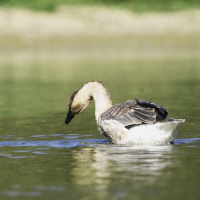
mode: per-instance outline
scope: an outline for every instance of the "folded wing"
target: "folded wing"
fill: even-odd
[[[135,101],[130,100],[125,102],[123,102],[112,107],[102,114],[101,117],[102,120],[116,120],[123,124],[128,129],[134,126],[141,125],[139,124],[144,124],[155,123],[156,121],[163,120],[167,117],[168,112],[162,107],[157,105],[152,102],[148,101],[140,101],[140,100],[136,98]]]

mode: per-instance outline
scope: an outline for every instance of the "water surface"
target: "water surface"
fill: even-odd
[[[199,104],[200,78],[200,58],[193,56],[184,57],[175,55],[141,58],[132,56],[122,57],[118,54],[110,56],[106,53],[100,53],[95,48],[96,56],[90,57],[91,50],[83,55],[72,58],[67,57],[61,60],[58,55],[50,59],[46,59],[34,54],[24,61],[20,59],[16,62],[12,59],[2,62],[0,69],[0,105],[1,109],[0,118],[1,122],[0,147],[0,193],[1,199],[8,199],[12,197],[16,199],[115,199],[198,199],[200,195],[199,185],[200,181],[200,153],[199,149],[200,143]],[[131,146],[109,145],[97,130],[94,114],[94,103],[92,103],[86,111],[80,115],[75,117],[69,125],[65,125],[64,121],[67,113],[70,95],[85,83],[94,80],[100,81],[105,84],[110,92],[113,104],[137,97],[142,100],[150,100],[166,108],[169,112],[169,116],[175,118],[183,118],[187,121],[180,127],[174,145],[156,146]]]

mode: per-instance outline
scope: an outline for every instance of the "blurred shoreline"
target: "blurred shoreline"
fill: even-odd
[[[119,55],[126,58],[129,56],[143,57],[144,56],[161,56],[172,55],[197,56],[200,52],[200,10],[190,10],[175,12],[136,13],[126,10],[113,8],[109,8],[101,6],[63,6],[58,8],[56,12],[52,13],[44,12],[35,12],[27,9],[9,8],[0,7],[0,52],[2,56],[1,62],[7,61],[12,53],[13,58],[18,56],[25,57],[33,54],[49,57],[56,54],[63,58],[68,57],[76,59],[78,53],[85,57],[93,55],[99,57],[103,56],[101,55],[115,57]]]

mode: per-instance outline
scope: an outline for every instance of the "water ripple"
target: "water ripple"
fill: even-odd
[[[99,144],[106,143],[106,140],[102,139],[91,139],[87,140],[72,140],[74,141],[69,140],[65,140],[47,141],[8,141],[0,142],[0,147],[7,146],[19,146],[17,147],[26,146],[47,146],[61,148],[66,147],[64,148],[69,148],[83,146],[93,144]]]
[[[41,147],[47,146],[59,148],[71,148],[75,147],[88,146],[93,145],[94,147],[99,144],[107,144],[107,141],[104,139],[83,139],[81,140],[64,140],[46,141],[6,141],[0,142],[0,147],[7,146],[16,146],[20,147],[25,146],[43,146]],[[199,141],[200,139],[200,138],[189,138],[187,139],[175,139],[174,141],[174,145],[187,144],[195,143]]]

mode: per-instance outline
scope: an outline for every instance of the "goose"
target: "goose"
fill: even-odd
[[[136,97],[134,102],[132,99],[115,105],[113,107],[110,99],[110,95],[106,87],[103,83],[96,81],[92,81],[85,84],[71,95],[69,104],[69,108],[65,122],[68,125],[75,115],[81,114],[89,105],[94,98],[95,104],[95,116],[97,124],[98,129],[103,136],[105,137],[109,144],[134,145],[163,145],[172,143],[177,135],[178,130],[178,126],[184,123],[185,119],[175,119],[167,117],[168,111],[162,107],[150,101],[141,101]]]

